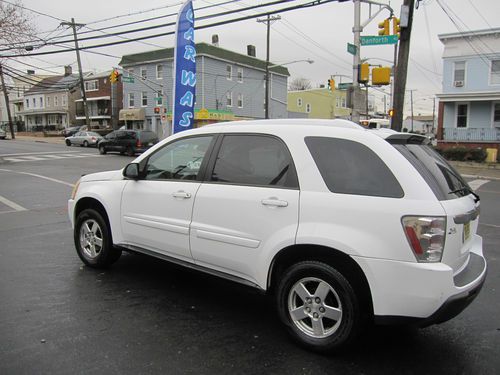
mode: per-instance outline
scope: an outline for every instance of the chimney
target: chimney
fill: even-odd
[[[212,45],[216,47],[219,47],[219,36],[217,34],[213,34],[212,37]]]
[[[247,45],[247,55],[249,56],[256,57],[256,50],[255,46],[251,45]]]
[[[64,76],[68,76],[72,74],[72,67],[69,65],[65,66],[64,67]]]

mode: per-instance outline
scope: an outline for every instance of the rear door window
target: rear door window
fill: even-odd
[[[399,183],[393,174],[376,153],[361,143],[349,140],[325,137],[306,137],[305,142],[329,190],[335,193],[396,198],[404,197],[404,193]]]
[[[418,144],[394,144],[395,148],[408,159],[426,181],[439,200],[449,200],[468,195],[471,190],[468,184],[450,164],[430,146]]]
[[[210,180],[215,182],[219,182],[243,185],[265,186],[294,188],[298,188],[298,183],[294,166],[289,152],[283,141],[273,136],[261,135],[225,135],[223,139],[218,153]]]

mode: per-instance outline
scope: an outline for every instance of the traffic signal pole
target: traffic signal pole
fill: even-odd
[[[397,66],[394,82],[394,90],[393,103],[394,115],[392,119],[391,126],[392,130],[401,131],[402,127],[404,106],[405,93],[406,85],[411,33],[414,7],[415,0],[404,0],[401,13],[400,26],[401,27]]]
[[[5,101],[6,109],[8,117],[9,127],[11,134],[11,139],[15,139],[15,135],[13,125],[10,108],[8,92],[5,83],[2,64],[0,64],[0,75],[2,87],[3,92]]]
[[[355,52],[356,52],[353,56],[353,68],[352,101],[351,99],[352,104],[351,121],[358,123],[360,122],[360,105],[359,101],[360,97],[360,87],[358,79],[359,77],[360,53],[360,34],[362,30],[361,27],[361,0],[354,0],[354,19],[353,34],[354,36],[353,43],[355,47]]]

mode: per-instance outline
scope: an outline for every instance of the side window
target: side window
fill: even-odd
[[[404,192],[395,177],[378,155],[363,144],[349,140],[323,137],[306,137],[305,142],[329,190],[335,193],[385,197],[400,198],[404,196]]]
[[[116,139],[119,140],[126,139],[126,132],[122,131],[120,131],[116,133]]]
[[[147,162],[145,179],[150,180],[162,180],[166,179],[173,180],[197,180],[201,165],[212,140],[213,136],[201,136],[178,140],[171,143],[154,153]]]
[[[294,167],[289,153],[284,143],[280,140],[271,136],[257,135],[226,135],[223,139],[215,164],[210,181],[247,185],[287,187],[290,188],[297,188],[298,184]]]
[[[108,134],[104,137],[109,140],[114,140],[116,138],[116,134],[117,133],[113,132]]]

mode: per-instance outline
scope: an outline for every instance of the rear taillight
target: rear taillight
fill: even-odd
[[[141,143],[140,139],[137,139],[136,146],[138,148],[142,147],[142,143]]]
[[[441,262],[443,251],[445,243],[446,231],[446,217],[426,217],[406,216],[402,218],[402,222],[405,234],[416,258],[418,262]]]
[[[96,138],[95,137],[91,137],[92,142],[93,141],[96,141]]]

